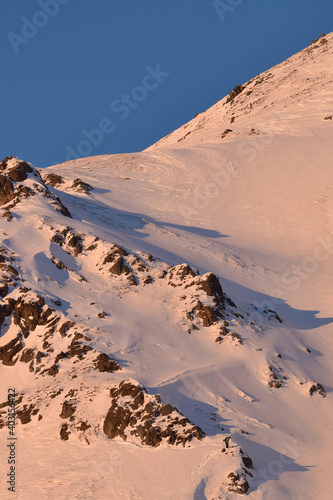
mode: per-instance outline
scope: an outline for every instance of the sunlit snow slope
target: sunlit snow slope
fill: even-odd
[[[333,33],[274,68],[256,77],[176,131],[141,153],[83,158],[47,168],[14,183],[18,193],[21,184],[34,191],[4,204],[2,224],[2,271],[7,274],[9,288],[3,299],[7,305],[0,340],[0,348],[20,335],[18,302],[9,312],[9,303],[28,292],[27,302],[43,296],[50,315],[21,338],[22,347],[10,365],[0,364],[1,402],[6,400],[8,388],[14,386],[26,402],[39,409],[27,424],[18,420],[17,493],[7,493],[4,480],[8,467],[5,454],[0,463],[1,498],[62,498],[214,500],[239,498],[238,485],[248,483],[247,497],[254,500],[332,499],[330,476],[333,464],[331,449],[332,430],[333,282]],[[179,445],[144,434],[133,420],[124,435],[110,436],[102,426],[111,405],[109,392],[119,390],[122,380],[145,387],[144,404],[152,404],[145,412],[157,411],[155,425],[164,433],[168,409],[158,406],[157,393],[164,405],[172,405]],[[45,372],[19,358],[28,349],[40,353]],[[106,354],[118,366],[111,370],[96,370],[97,355]],[[91,349],[80,358],[72,341],[78,332],[78,340]],[[0,450],[6,449],[7,427],[0,429]],[[116,403],[123,408],[131,401],[128,394],[120,394]],[[77,409],[72,416],[67,405],[68,417],[60,416],[65,401]],[[223,452],[225,436],[231,436],[231,448]],[[222,296],[211,273],[219,278],[223,291]],[[68,321],[74,322],[68,332],[60,327]],[[64,433],[69,432],[69,439],[60,439],[61,425]],[[188,419],[182,427],[178,411]],[[10,256],[17,275],[8,268]],[[194,437],[184,442],[185,430]],[[0,174],[9,175],[10,163]],[[90,186],[73,182],[78,177]]]

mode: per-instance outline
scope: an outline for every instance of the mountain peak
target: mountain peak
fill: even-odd
[[[257,120],[267,122],[267,127],[264,132],[268,134],[276,133],[277,127],[282,134],[284,129],[288,131],[292,126],[295,134],[300,133],[297,126],[298,119],[303,115],[305,108],[308,115],[323,120],[333,110],[320,105],[320,94],[325,95],[327,89],[332,82],[331,68],[333,63],[333,32],[315,41],[308,47],[279,64],[241,85],[237,85],[227,96],[204,112],[197,114],[195,118],[147,149],[149,151],[158,147],[187,147],[202,143],[210,143],[215,144],[226,138],[227,143],[236,136],[263,133],[257,130]]]

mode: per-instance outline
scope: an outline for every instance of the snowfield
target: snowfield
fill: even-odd
[[[232,500],[246,495],[250,500],[332,499],[332,460],[333,256],[333,34],[329,34],[294,56],[255,78],[143,152],[83,158],[37,171],[31,165],[11,157],[0,164],[1,241],[0,258],[1,331],[0,338],[0,498],[35,499]],[[16,431],[15,493],[7,490],[9,428],[7,398],[9,388],[16,391],[17,414]],[[230,447],[226,449],[224,438],[231,436]]]

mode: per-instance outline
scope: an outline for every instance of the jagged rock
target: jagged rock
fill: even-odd
[[[66,441],[70,438],[69,437],[70,433],[68,424],[63,424],[60,429],[60,439]]]
[[[123,259],[121,256],[117,256],[113,261],[113,265],[109,268],[109,272],[118,276],[121,275],[125,266],[125,264]]]
[[[177,411],[177,409],[173,406],[169,404],[165,404],[160,407],[160,414],[164,416],[170,415],[173,411]]]
[[[4,205],[11,201],[15,198],[15,195],[13,187],[11,180],[7,177],[3,175],[0,175],[0,205]]]
[[[55,364],[57,364],[60,360],[65,359],[68,357],[68,354],[62,351],[59,353],[58,353],[55,359]]]
[[[64,419],[69,418],[76,412],[76,406],[72,403],[68,401],[64,401],[62,408],[62,410],[59,416],[59,417]]]
[[[26,424],[30,422],[31,421],[31,417],[35,415],[39,412],[39,411],[38,407],[37,409],[34,404],[30,404],[30,406],[24,405],[23,406],[22,410],[17,410],[16,414],[19,419],[20,419],[22,424]]]
[[[318,392],[322,397],[326,397],[326,391],[324,387],[319,383],[315,384],[314,384],[310,387],[309,392],[309,393],[312,397],[314,393]]]
[[[48,188],[44,183],[38,171],[25,162],[15,157],[6,157],[0,165],[0,171],[4,172],[0,176],[0,205],[7,204],[8,202],[12,202],[7,211],[8,211],[18,204],[21,199],[39,193],[43,196],[51,200],[51,204],[55,205],[56,210],[66,216],[71,217],[69,210],[64,206],[59,197],[50,192]],[[33,186],[34,190],[29,186],[15,183],[24,182],[27,178],[29,173],[30,174],[37,179]]]
[[[102,319],[103,319],[107,317],[107,313],[104,311],[100,312],[97,314],[97,317],[101,318]]]
[[[104,353],[100,353],[94,362],[95,364],[96,369],[101,372],[107,372],[112,373],[115,371],[123,369],[115,362],[117,361],[112,360]]]
[[[59,197],[55,196],[54,197],[56,204],[56,210],[66,217],[72,218],[72,217],[67,207],[63,205],[63,204]]]
[[[233,91],[230,92],[226,102],[228,103],[230,102],[244,90],[244,87],[241,85],[236,85],[233,90]]]
[[[253,462],[251,458],[245,455],[243,455],[242,458],[243,463],[246,468],[249,469],[253,469]]]
[[[58,366],[55,364],[54,364],[47,370],[46,370],[48,374],[48,375],[52,376],[56,376],[54,375],[58,374],[59,370]],[[43,371],[42,373],[44,373]]]
[[[32,361],[34,358],[34,349],[29,348],[24,350],[20,358],[20,361],[27,363]]]
[[[204,306],[199,302],[200,306],[198,308],[198,304],[194,309],[198,310],[197,311],[197,317],[199,317],[202,321],[202,323],[204,327],[208,327],[218,321],[218,319],[213,310],[210,306]]]
[[[43,176],[42,176],[44,183],[51,186],[52,187],[54,187],[63,183],[64,183],[64,179],[62,176],[55,174],[51,173]]]
[[[79,423],[76,427],[77,430],[81,431],[85,431],[89,429],[90,427],[91,429],[91,425],[90,425],[86,422],[83,421]]]
[[[158,446],[164,439],[170,444],[177,444],[181,443],[185,446],[186,442],[190,442],[194,438],[201,440],[205,433],[198,426],[194,426],[191,422],[170,405],[162,405],[159,395],[154,396],[149,396],[143,387],[128,380],[124,380],[119,386],[110,390],[110,396],[112,399],[112,404],[105,418],[103,428],[104,433],[111,439],[121,436],[125,441],[130,434],[139,437],[142,444],[149,446]]]
[[[267,319],[270,321],[275,320],[279,322],[279,323],[283,323],[282,319],[279,316],[276,312],[276,311],[269,309],[265,309],[261,312],[266,315],[267,315]]]
[[[91,191],[93,191],[93,187],[89,184],[83,181],[79,178],[77,178],[73,180],[73,182],[71,188],[76,190],[76,191],[85,193],[86,194],[90,194]]]
[[[80,242],[80,238],[77,234],[76,236],[74,233],[68,241],[68,245],[73,248]]]
[[[0,297],[4,298],[8,293],[8,285],[4,283],[0,283]]]
[[[270,375],[270,379],[268,382],[268,386],[271,387],[278,388],[282,387],[283,383],[283,382],[277,373],[273,370],[272,366],[269,366]]]
[[[46,354],[40,351],[38,351],[36,355],[36,359],[37,363],[41,363],[42,358],[46,356]]]
[[[1,327],[4,322],[6,317],[10,316],[12,313],[15,306],[16,302],[14,299],[10,298],[11,299],[6,299],[0,306],[0,325]]]
[[[20,296],[17,301],[14,308],[13,317],[14,323],[18,325],[21,328],[24,338],[28,337],[31,331],[34,331],[38,325],[45,325],[54,311],[53,309],[45,305],[45,299],[41,296],[36,294],[35,297]]]
[[[105,265],[112,262],[112,266],[107,270],[112,274],[116,276],[120,276],[122,275],[127,277],[127,280],[130,285],[135,286],[138,284],[135,276],[132,272],[129,266],[128,266],[124,257],[128,255],[126,251],[120,247],[114,245],[110,252],[104,257],[102,265]]]
[[[72,357],[76,356],[81,360],[82,360],[86,353],[92,350],[93,349],[89,346],[84,344],[78,341],[83,338],[84,338],[83,335],[77,332],[74,336],[72,341],[69,347],[69,356]]]
[[[67,332],[72,328],[75,326],[75,322],[69,320],[64,323],[63,323],[59,329],[59,332],[63,338],[64,337],[67,336]]]
[[[13,167],[7,171],[6,172],[7,175],[12,181],[17,182],[21,182],[25,180],[26,180],[27,176],[28,173],[32,173],[33,169],[26,162],[22,161],[21,161],[14,167]]]
[[[188,264],[180,264],[182,265],[175,266],[169,269],[169,284],[173,286],[177,286],[181,285],[185,278],[189,277],[188,276],[192,277],[196,277],[197,275]]]
[[[249,484],[247,480],[244,475],[237,473],[232,472],[227,476],[230,480],[228,490],[231,492],[235,492],[239,494],[247,494],[249,490]]]
[[[20,339],[20,338],[17,337],[13,339],[8,343],[0,348],[0,359],[4,365],[11,366],[15,365],[17,359],[14,360],[15,356],[23,349],[23,345]]]
[[[224,308],[225,303],[223,291],[219,280],[216,275],[211,273],[207,273],[209,274],[204,275],[199,279],[198,288],[204,290],[208,296],[213,297],[217,305],[219,305]]]
[[[51,241],[61,246],[63,245],[64,241],[63,237],[56,233],[57,234],[55,234],[51,237]]]

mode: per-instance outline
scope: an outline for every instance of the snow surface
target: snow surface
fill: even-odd
[[[80,440],[59,441],[57,422],[48,417],[33,425],[18,426],[18,493],[7,495],[2,482],[1,498],[28,499],[120,499],[142,500],[238,498],[221,485],[230,471],[234,471],[237,459],[220,452],[227,434],[254,460],[254,476],[248,498],[252,500],[329,499],[333,496],[330,478],[333,465],[331,449],[333,405],[332,401],[333,311],[332,279],[333,229],[333,120],[325,119],[333,114],[333,34],[252,80],[231,103],[224,99],[142,153],[83,158],[45,169],[63,176],[67,182],[53,189],[74,217],[68,220],[34,196],[14,207],[14,220],[2,223],[2,247],[16,255],[26,284],[48,298],[61,298],[63,315],[78,322],[93,333],[94,342],[123,363],[123,371],[112,375],[112,382],[134,377],[152,394],[159,393],[164,401],[171,404],[207,433],[204,439],[190,447],[143,447],[133,440],[110,439],[100,434],[88,445]],[[259,325],[255,330],[234,318],[231,327],[243,338],[243,345],[227,341],[216,344],[214,326],[188,335],[182,328],[175,292],[162,285],[131,290],[113,286],[107,277],[95,271],[105,249],[101,246],[91,259],[75,258],[51,242],[52,227],[62,228],[68,225],[81,233],[123,246],[132,253],[148,252],[173,266],[185,262],[202,273],[212,272],[219,276],[224,292]],[[27,370],[0,365],[0,402],[6,399],[8,386],[33,393],[34,376]],[[71,180],[78,176],[95,188],[89,196],[70,189]],[[287,377],[280,389],[268,387],[269,365]],[[104,391],[110,381],[105,378],[96,404],[96,413],[108,409]],[[309,387],[318,381],[326,388],[327,396],[309,395]],[[60,271],[50,262],[51,252],[73,271]],[[284,323],[265,320],[264,309],[275,310]],[[0,431],[0,450],[6,450],[6,429]],[[1,482],[7,472],[6,459],[0,458]],[[110,314],[106,319],[97,318],[97,312],[104,310]],[[81,372],[77,384],[85,383],[85,372]],[[221,138],[226,129],[233,130]],[[80,274],[88,280],[81,283]]]

